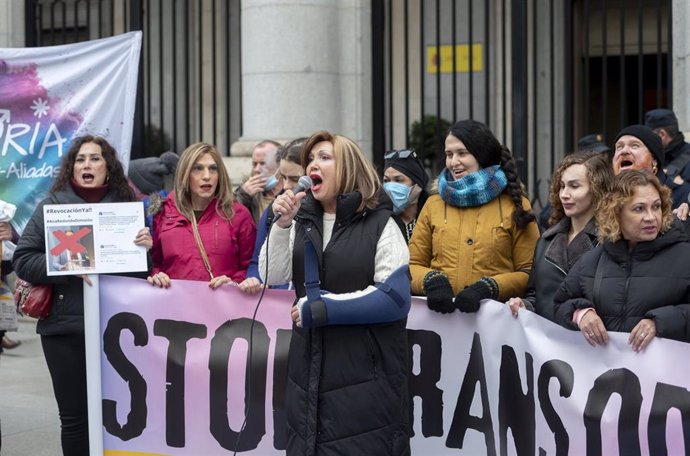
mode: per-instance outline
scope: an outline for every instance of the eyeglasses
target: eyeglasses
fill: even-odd
[[[397,157],[402,159],[410,157],[417,158],[417,155],[415,151],[411,149],[406,149],[402,150],[393,150],[385,153],[384,159],[387,160]]]

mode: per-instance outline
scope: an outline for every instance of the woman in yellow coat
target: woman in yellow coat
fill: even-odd
[[[429,308],[442,313],[452,313],[456,308],[466,312],[477,312],[481,299],[493,299],[504,301],[512,296],[524,296],[539,231],[528,200],[524,196],[511,152],[500,144],[486,125],[472,120],[455,122],[445,140],[445,168],[436,181],[437,191],[430,196],[420,214],[409,247],[413,294],[426,295]]]

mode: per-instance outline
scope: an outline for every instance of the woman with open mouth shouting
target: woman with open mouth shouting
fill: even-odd
[[[60,172],[47,197],[39,204],[23,232],[14,254],[12,266],[19,277],[33,284],[48,284],[53,286],[53,299],[50,314],[44,319],[38,320],[36,330],[41,337],[41,343],[51,379],[60,417],[62,450],[64,455],[89,455],[84,319],[83,282],[91,283],[87,276],[47,276],[45,232],[43,210],[44,204],[71,204],[129,202],[138,201],[130,187],[114,148],[102,137],[86,135],[74,139],[60,166]],[[150,249],[152,244],[149,228],[142,228],[133,240],[134,244]],[[130,274],[135,277],[146,278],[146,272]]]
[[[410,244],[410,264],[413,294],[426,295],[428,307],[435,312],[450,313],[458,309],[464,312],[476,312],[482,299],[506,300],[512,296],[523,296],[526,290],[535,245],[539,237],[539,231],[528,200],[524,196],[511,152],[499,143],[487,126],[472,119],[456,122],[450,129],[445,140],[445,168],[440,174],[436,182],[437,191],[429,197],[420,214]]]
[[[287,402],[287,454],[294,456],[329,454],[409,455],[407,374],[408,366],[406,320],[411,301],[408,266],[409,256],[405,239],[392,217],[392,203],[382,188],[376,170],[352,140],[320,130],[308,139],[302,148],[302,164],[312,183],[311,190],[294,194],[291,189],[277,197],[272,207],[277,217],[259,254],[259,271],[268,285],[292,281],[296,294],[296,302],[291,311],[293,326],[288,363]]]
[[[148,281],[155,286],[166,288],[171,285],[171,279],[180,279],[208,281],[210,288],[215,289],[225,284],[236,285],[244,281],[256,238],[256,229],[251,215],[248,209],[234,200],[229,176],[218,151],[212,144],[197,143],[188,147],[182,154],[178,162],[175,177],[175,189],[159,207],[150,206],[150,211],[154,213],[154,232],[152,253],[154,266]]]

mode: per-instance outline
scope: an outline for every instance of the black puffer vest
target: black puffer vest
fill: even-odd
[[[409,455],[407,374],[408,362],[405,320],[388,324],[328,326],[315,329],[293,328],[290,348],[286,397],[288,408],[288,433],[287,454],[296,456],[357,454],[376,455]],[[383,206],[373,210],[356,211],[362,199],[359,193],[339,196],[333,234],[324,252],[322,246],[323,213],[320,205],[310,195],[304,200],[298,216],[293,256],[293,279],[298,297],[304,296],[304,240],[309,237],[319,257],[321,289],[336,293],[353,292],[373,284],[377,243],[391,214],[390,209]]]

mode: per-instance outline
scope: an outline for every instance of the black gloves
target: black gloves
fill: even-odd
[[[453,290],[447,276],[443,272],[434,270],[426,274],[423,283],[429,309],[442,313],[452,313],[456,308],[453,302]]]
[[[480,301],[484,299],[496,299],[498,292],[498,286],[494,280],[485,276],[484,278],[464,288],[455,298],[455,306],[462,312],[474,312],[478,311],[480,305]]]
[[[453,292],[452,287],[445,273],[435,270],[431,270],[424,278],[423,283],[429,309],[442,313],[452,313],[456,308],[463,312],[474,312],[478,311],[480,305],[480,301],[484,299],[497,299],[498,295],[498,285],[494,279],[489,277],[485,277],[463,289],[453,300]]]

